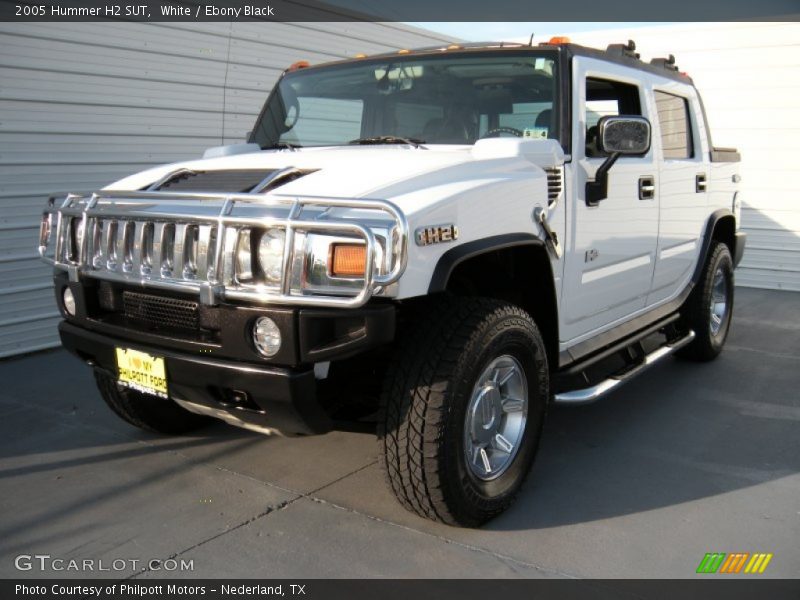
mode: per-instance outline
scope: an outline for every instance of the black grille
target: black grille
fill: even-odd
[[[128,319],[142,323],[152,328],[162,328],[189,330],[197,330],[199,326],[198,302],[126,291],[122,293],[124,315]]]

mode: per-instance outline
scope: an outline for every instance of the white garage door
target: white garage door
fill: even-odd
[[[0,357],[56,346],[57,313],[52,297],[50,270],[36,259],[34,251],[40,213],[48,196],[64,191],[89,192],[125,175],[155,165],[199,156],[206,147],[242,141],[281,70],[300,59],[321,62],[367,53],[437,44],[448,40],[442,36],[399,24],[359,23],[242,23],[176,24],[1,23],[0,28]]]

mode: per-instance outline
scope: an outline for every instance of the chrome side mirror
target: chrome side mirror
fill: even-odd
[[[607,197],[608,185],[608,172],[620,156],[640,156],[645,154],[649,151],[651,143],[651,127],[649,122],[645,117],[620,115],[622,116],[604,116],[598,122],[598,135],[597,140],[598,150],[608,155],[604,162],[598,168],[595,174],[595,181],[586,181],[585,200],[587,206],[597,206],[599,202]]]
[[[651,143],[651,127],[649,122],[646,118],[638,116],[605,116],[598,121],[598,149],[605,153],[612,154],[616,153],[622,155],[643,155],[649,151]]]

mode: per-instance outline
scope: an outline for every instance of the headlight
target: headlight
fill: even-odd
[[[261,237],[258,247],[258,259],[267,283],[277,284],[281,282],[285,241],[285,231],[282,229],[268,229]]]

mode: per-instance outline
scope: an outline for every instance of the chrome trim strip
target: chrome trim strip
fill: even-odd
[[[199,229],[196,253],[196,275],[199,280],[207,280],[209,268],[208,252],[210,251],[211,237],[213,227],[209,225],[200,225]]]
[[[172,272],[173,278],[184,278],[185,256],[185,247],[187,231],[187,223],[175,223],[175,232],[173,248]]]
[[[659,259],[664,259],[685,253],[692,252],[697,248],[697,240],[692,240],[688,242],[683,242],[667,248],[662,249],[659,254]]]
[[[630,259],[627,259],[590,270],[584,271],[581,277],[581,283],[584,284],[613,275],[617,275],[629,270],[648,265],[652,262],[650,252]]]
[[[165,223],[154,223],[153,240],[153,247],[151,259],[151,273],[155,273],[156,277],[159,277],[163,261],[163,257],[162,253]]]

